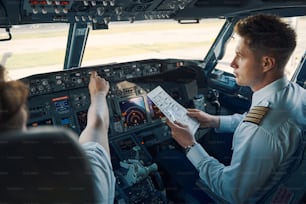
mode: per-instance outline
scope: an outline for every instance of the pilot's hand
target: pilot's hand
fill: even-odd
[[[217,116],[211,115],[200,110],[196,109],[187,109],[187,115],[198,120],[200,123],[200,127],[203,128],[218,128],[220,125],[220,118]]]
[[[92,71],[91,73],[89,85],[89,91],[91,96],[93,96],[97,94],[99,92],[103,92],[106,96],[109,90],[109,85],[108,81],[107,81],[99,76],[98,75],[96,71]]]
[[[178,142],[178,144],[184,148],[185,148],[195,143],[196,141],[193,135],[192,136],[192,132],[187,125],[185,125],[176,121],[172,122],[171,121],[167,119],[166,121],[167,125],[171,128],[172,137]]]

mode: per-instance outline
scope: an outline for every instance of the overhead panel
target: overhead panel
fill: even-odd
[[[16,20],[16,14],[11,16],[15,19],[14,24],[32,23],[39,22],[56,22],[79,23],[108,24],[109,22],[126,21],[133,22],[139,20],[169,19],[175,16],[176,12],[183,9],[193,1],[191,0],[120,0],[23,0],[21,3],[21,8],[19,18]],[[7,0],[6,5],[10,2]]]
[[[292,1],[280,0],[0,0],[0,26],[5,28],[14,25],[32,23],[56,23],[60,22],[67,23],[76,23],[93,24],[96,29],[107,28],[108,22],[128,21],[132,23],[141,20],[161,20],[165,19],[186,20],[194,19],[198,20],[204,18],[225,18],[240,15],[246,15],[250,13],[263,12],[273,13],[287,16],[294,15],[294,16],[305,15],[306,11],[306,0],[296,0]]]

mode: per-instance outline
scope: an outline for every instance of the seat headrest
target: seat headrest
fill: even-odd
[[[89,164],[85,153],[79,144],[77,136],[72,131],[63,128],[45,127],[39,127],[26,131],[13,131],[0,133],[0,203],[4,202],[11,203],[90,203],[94,202],[93,184]]]

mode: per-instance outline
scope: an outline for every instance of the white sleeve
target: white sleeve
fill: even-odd
[[[220,117],[220,127],[215,129],[217,133],[218,132],[234,132],[237,127],[242,120],[244,116],[245,115],[239,114],[233,114],[235,115],[221,116]]]
[[[95,192],[98,199],[98,203],[112,204],[114,203],[115,191],[115,178],[114,176],[111,162],[107,152],[106,152],[100,144],[93,142],[87,142],[89,143],[82,144],[82,146],[86,153],[88,157],[92,170],[94,185]]]
[[[238,128],[245,134],[237,134],[238,141],[233,153],[231,163],[229,166],[225,166],[213,157],[210,157],[201,145],[196,145],[188,152],[187,157],[199,172],[200,177],[212,192],[231,203],[245,203],[264,183],[271,174],[279,157],[280,157],[279,147],[271,142],[271,137],[262,129],[255,125],[250,125],[246,126]]]

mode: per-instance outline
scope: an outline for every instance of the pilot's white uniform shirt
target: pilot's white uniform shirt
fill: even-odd
[[[97,202],[102,204],[113,204],[114,202],[115,188],[115,179],[112,168],[112,165],[108,154],[100,144],[93,142],[89,142],[82,145],[82,146],[86,153],[88,157],[93,173],[92,173],[94,184],[94,188],[97,199]]]
[[[286,173],[287,168],[292,160],[292,156],[301,145],[302,131],[306,124],[306,90],[294,83],[289,82],[286,78],[282,78],[253,93],[251,108],[255,106],[262,106],[270,108],[259,125],[249,122],[243,122],[245,115],[235,114],[231,116],[220,116],[220,127],[218,131],[234,132],[233,139],[233,152],[231,164],[229,166],[225,166],[214,158],[209,156],[205,150],[200,145],[196,145],[188,152],[187,157],[197,169],[201,178],[211,191],[228,202],[233,203],[246,203],[255,201],[258,195],[262,195],[263,187],[268,187],[280,180],[279,175],[285,175],[280,173]]]

